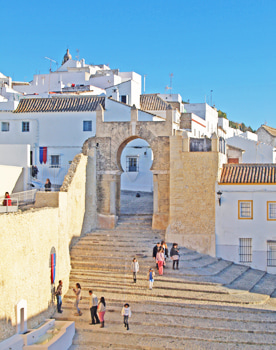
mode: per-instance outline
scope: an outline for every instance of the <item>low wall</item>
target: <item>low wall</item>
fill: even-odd
[[[28,328],[33,327],[40,321],[39,315],[53,312],[54,308],[51,282],[50,253],[56,251],[56,276],[55,285],[57,286],[59,278],[63,280],[63,295],[68,290],[70,269],[70,256],[69,247],[71,242],[82,234],[85,209],[85,196],[86,178],[87,156],[77,155],[73,161],[70,178],[66,178],[61,192],[57,193],[58,207],[55,206],[57,202],[52,200],[52,193],[44,193],[49,195],[49,203],[44,195],[43,201],[48,207],[36,209],[31,209],[27,211],[7,214],[0,214],[0,238],[1,242],[0,251],[0,293],[1,297],[0,316],[0,341],[15,333],[16,319],[15,306],[20,299],[26,299],[27,305]]]

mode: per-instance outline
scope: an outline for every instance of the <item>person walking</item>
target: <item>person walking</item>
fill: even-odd
[[[129,321],[128,321],[132,314],[131,311],[131,309],[128,303],[124,304],[124,305],[122,309],[121,314],[124,318],[124,325],[127,329],[128,331],[129,329]]]
[[[139,264],[136,258],[133,258],[133,260],[131,264],[131,269],[133,273],[133,279],[134,283],[136,283],[137,275],[137,274],[139,271]]]
[[[63,311],[61,310],[62,302],[62,296],[61,298],[62,292],[62,280],[59,280],[59,284],[56,291],[55,296],[56,294],[57,304],[57,309],[58,313],[62,313]]]
[[[100,301],[97,308],[98,309],[98,313],[101,324],[100,328],[104,328],[104,317],[106,310],[106,305],[105,298],[103,297],[101,297]]]
[[[100,321],[97,314],[98,300],[97,296],[94,294],[92,290],[89,290],[89,296],[90,294],[89,301],[89,305],[91,316],[91,321],[90,325],[97,324],[101,323],[100,322]]]
[[[74,287],[73,290],[76,296],[75,304],[74,304],[77,310],[78,315],[81,316],[82,314],[82,313],[79,308],[79,303],[82,298],[81,295],[81,287],[79,283],[76,283],[76,290]]]
[[[149,289],[152,290],[153,286],[154,279],[155,273],[152,268],[150,268],[148,273],[147,275],[147,279],[149,282]]]
[[[159,275],[163,275],[163,268],[165,259],[164,256],[164,251],[162,247],[160,246],[159,250],[156,256],[156,263],[157,261],[158,267]]]
[[[170,252],[170,256],[173,261],[173,269],[179,269],[179,256],[180,258],[179,252],[178,245],[177,243],[173,243],[173,245]],[[175,267],[176,265],[176,268]]]

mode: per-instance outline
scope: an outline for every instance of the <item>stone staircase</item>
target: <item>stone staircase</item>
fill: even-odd
[[[172,270],[172,262],[168,262],[163,276],[156,275],[153,290],[149,290],[146,275],[149,268],[155,265],[152,258],[152,247],[164,237],[164,232],[151,230],[151,216],[145,215],[122,215],[115,230],[97,230],[81,238],[71,251],[71,264],[70,289],[63,299],[63,314],[55,314],[56,319],[76,321],[76,334],[70,350],[107,349],[227,349],[276,349],[276,337],[275,333],[276,319],[276,276],[209,256],[181,247],[180,270]],[[98,297],[104,296],[107,303],[107,311],[105,317],[105,328],[101,328],[97,325],[91,326],[88,292],[91,288]],[[78,281],[82,287],[82,300],[79,305],[83,313],[81,317],[75,316],[73,288]],[[129,302],[133,315],[130,320],[130,331],[125,330],[120,312],[124,302]],[[140,267],[136,284],[133,283],[130,267],[134,255],[138,259]]]

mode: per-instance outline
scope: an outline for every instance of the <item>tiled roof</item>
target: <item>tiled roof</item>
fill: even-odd
[[[35,98],[21,99],[17,108],[13,113],[23,113],[46,112],[76,112],[95,111],[100,103],[104,109],[105,107],[105,97],[85,96],[87,97],[81,96],[83,97],[63,97],[41,98]]]
[[[140,109],[149,111],[151,110],[156,111],[160,110],[164,110],[168,109],[169,105],[169,104],[162,99],[156,94],[145,94],[140,96]]]
[[[264,129],[270,134],[275,137],[276,135],[276,129],[268,126],[266,125],[264,125],[260,126]]]
[[[227,184],[276,184],[276,164],[224,164],[223,167],[220,180],[220,183]]]

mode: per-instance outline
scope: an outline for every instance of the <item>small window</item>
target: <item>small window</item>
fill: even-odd
[[[253,219],[253,202],[252,200],[248,200],[244,201],[240,200],[238,202],[239,211],[238,216],[239,219]]]
[[[51,167],[54,168],[59,168],[60,166],[60,156],[58,155],[51,155]]]
[[[22,122],[22,132],[29,132],[30,131],[30,127],[29,122]]]
[[[1,124],[1,128],[2,132],[8,132],[9,130],[9,122],[2,122]]]
[[[92,121],[83,121],[83,131],[92,131]]]
[[[121,102],[126,103],[124,104],[128,104],[128,95],[122,95],[121,98]]]
[[[239,262],[252,262],[252,239],[250,238],[240,238],[239,241]]]
[[[271,221],[276,220],[276,202],[267,202],[267,220]]]
[[[138,172],[138,157],[127,157],[127,164],[126,171],[129,172]]]
[[[276,266],[276,241],[267,241],[267,266]]]

